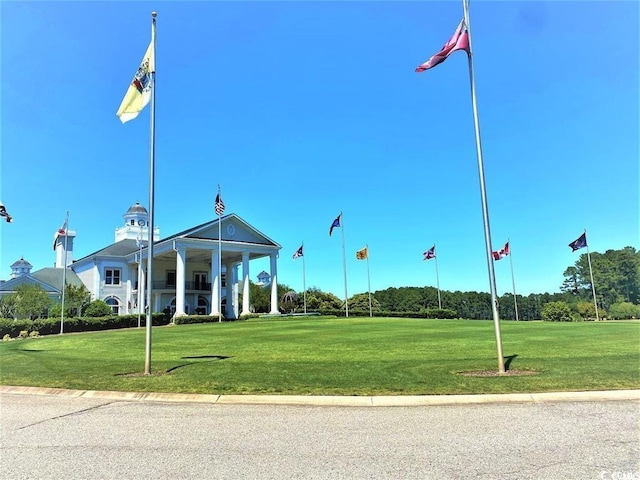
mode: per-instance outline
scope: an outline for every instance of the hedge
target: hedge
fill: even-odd
[[[138,323],[138,315],[113,315],[102,317],[90,317],[68,318],[64,318],[64,333],[107,330],[137,327]],[[41,335],[60,334],[60,318],[47,318],[48,319],[24,320],[0,319],[0,337],[7,335],[13,338],[18,337],[21,331],[37,332]],[[154,313],[152,317],[152,326],[168,325],[169,320],[164,313]],[[141,317],[141,326],[146,326],[146,317]]]

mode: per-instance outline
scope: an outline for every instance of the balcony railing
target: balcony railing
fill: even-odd
[[[211,291],[212,286],[210,282],[205,282],[185,281],[185,290],[206,291]],[[172,282],[160,281],[153,281],[153,288],[160,290],[176,290],[176,284]],[[221,287],[226,287],[225,282],[223,282]]]

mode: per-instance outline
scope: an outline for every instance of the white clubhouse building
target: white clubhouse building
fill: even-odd
[[[251,303],[249,285],[251,260],[270,257],[269,283],[272,314],[278,314],[277,277],[277,259],[281,246],[232,213],[221,217],[219,227],[218,218],[160,240],[159,229],[154,229],[152,297],[148,302],[152,312],[170,311],[172,317],[192,314],[221,315],[231,320],[250,313]],[[145,311],[147,287],[148,230],[148,211],[137,202],[124,213],[124,225],[115,229],[115,242],[78,260],[73,260],[73,246],[76,232],[71,231],[58,235],[54,243],[56,255],[56,268],[61,270],[66,265],[71,276],[77,276],[91,294],[91,298],[103,300],[118,314],[134,314]],[[238,305],[240,292],[242,296],[242,305]],[[220,242],[218,236],[219,228],[221,232]]]

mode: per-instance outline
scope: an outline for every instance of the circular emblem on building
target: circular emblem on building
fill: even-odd
[[[233,236],[235,233],[235,227],[231,224],[229,225],[228,225],[227,229],[226,229],[229,236]]]

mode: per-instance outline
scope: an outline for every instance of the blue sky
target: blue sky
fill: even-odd
[[[282,245],[278,267],[280,281],[302,290],[302,262],[290,258],[304,240],[307,285],[344,296],[341,231],[327,235],[333,219],[343,211],[349,295],[367,291],[367,264],[355,259],[355,251],[369,245],[371,291],[394,286],[436,286],[435,263],[422,261],[422,253],[436,243],[441,289],[489,291],[479,184],[466,54],[459,51],[434,69],[416,75],[414,68],[439,50],[452,34],[462,15],[461,2],[237,2],[1,2],[1,133],[0,198],[15,221],[0,224],[0,278],[9,279],[11,264],[23,256],[37,269],[54,265],[53,234],[70,211],[70,228],[77,232],[74,255],[77,259],[110,244],[127,208],[138,201],[148,207],[149,109],[124,126],[114,115],[150,40],[150,12],[157,9],[156,177],[155,222],[165,237],[214,218],[213,202],[219,183],[228,213],[235,213]],[[564,270],[579,257],[566,246],[586,229],[591,252],[639,245],[639,7],[637,2],[474,2],[470,10],[475,74],[493,247],[498,250],[510,238],[517,293],[558,292]],[[512,291],[508,259],[495,263],[498,294]],[[268,261],[251,263],[251,278],[268,266]]]

